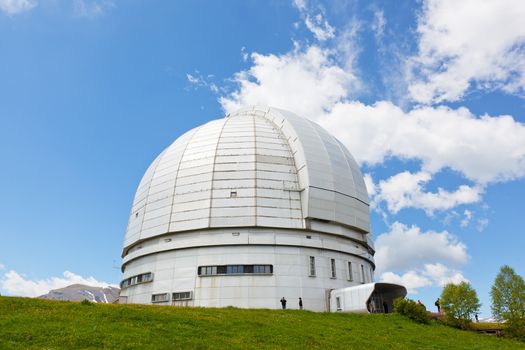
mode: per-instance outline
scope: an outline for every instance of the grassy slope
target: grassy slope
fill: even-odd
[[[292,348],[351,349],[525,349],[525,343],[457,330],[437,324],[427,326],[414,323],[394,314],[380,315],[332,314],[293,310],[255,310],[228,308],[224,309],[202,308],[181,308],[134,305],[83,305],[79,303],[20,298],[0,297],[0,349],[103,349],[198,349],[247,348],[266,349]]]

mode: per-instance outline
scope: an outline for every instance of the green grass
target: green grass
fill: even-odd
[[[295,310],[264,310],[225,308],[221,309],[207,308],[183,308],[137,305],[112,305],[100,304],[84,305],[80,303],[9,297],[0,297],[0,349],[226,349],[388,349],[525,349],[525,343],[458,330],[436,323],[429,325],[416,324],[398,315],[367,315],[332,313],[318,313]]]

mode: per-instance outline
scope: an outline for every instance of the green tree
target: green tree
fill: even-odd
[[[513,336],[517,336],[521,338],[525,338],[525,280],[510,267],[504,264],[501,268],[496,278],[491,290],[492,305],[491,308],[493,316],[499,321],[505,321],[508,327],[506,332]]]
[[[481,305],[476,292],[468,282],[462,282],[458,284],[449,283],[444,288],[441,295],[441,302],[442,308],[445,314],[445,320],[450,324],[464,329],[468,327],[475,313],[477,313]]]

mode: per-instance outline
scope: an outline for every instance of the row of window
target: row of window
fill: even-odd
[[[171,298],[172,296],[172,301],[176,301],[191,300],[192,298],[192,294],[191,290],[186,292],[178,292],[172,293]],[[157,294],[153,294],[151,298],[151,302],[154,303],[168,302],[169,301],[170,293],[161,293]]]
[[[273,265],[216,265],[212,266],[198,266],[198,276],[204,276],[224,275],[233,274],[273,274]],[[121,289],[127,288],[134,285],[150,282],[153,280],[153,273],[149,272],[130,277],[122,281],[120,284]],[[309,256],[309,276],[316,277],[316,261],[314,256]],[[336,260],[332,258],[330,261],[330,278],[337,278],[336,271]],[[347,281],[354,281],[352,262],[347,261]],[[365,269],[364,264],[360,264],[360,282],[365,284],[366,280]],[[370,267],[370,283],[373,278],[373,271]]]
[[[273,274],[273,265],[218,265],[214,266],[198,266],[198,275],[201,276],[226,275],[229,274]]]
[[[127,288],[131,286],[143,283],[151,282],[153,279],[153,273],[149,272],[133,276],[121,281],[120,285],[121,289]]]
[[[316,276],[316,264],[314,256],[309,256],[309,276],[314,277]],[[351,261],[347,261],[347,281],[354,281],[353,270],[353,265]],[[330,278],[337,278],[336,271],[336,260],[332,258],[330,261]],[[366,283],[365,266],[362,264],[360,264],[360,283]],[[370,267],[370,283],[373,279],[373,271]]]

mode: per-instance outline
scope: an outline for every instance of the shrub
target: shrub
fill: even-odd
[[[88,301],[90,300],[85,299],[80,303],[83,305],[92,305],[92,302]]]
[[[458,284],[448,283],[444,288],[441,295],[441,302],[442,308],[445,314],[445,321],[450,325],[464,329],[468,328],[475,313],[477,313],[481,305],[477,296],[476,292],[468,282],[462,282]]]
[[[420,323],[426,324],[431,323],[427,312],[424,306],[419,304],[412,300],[403,298],[399,298],[394,301],[394,311],[409,318],[410,319]]]

